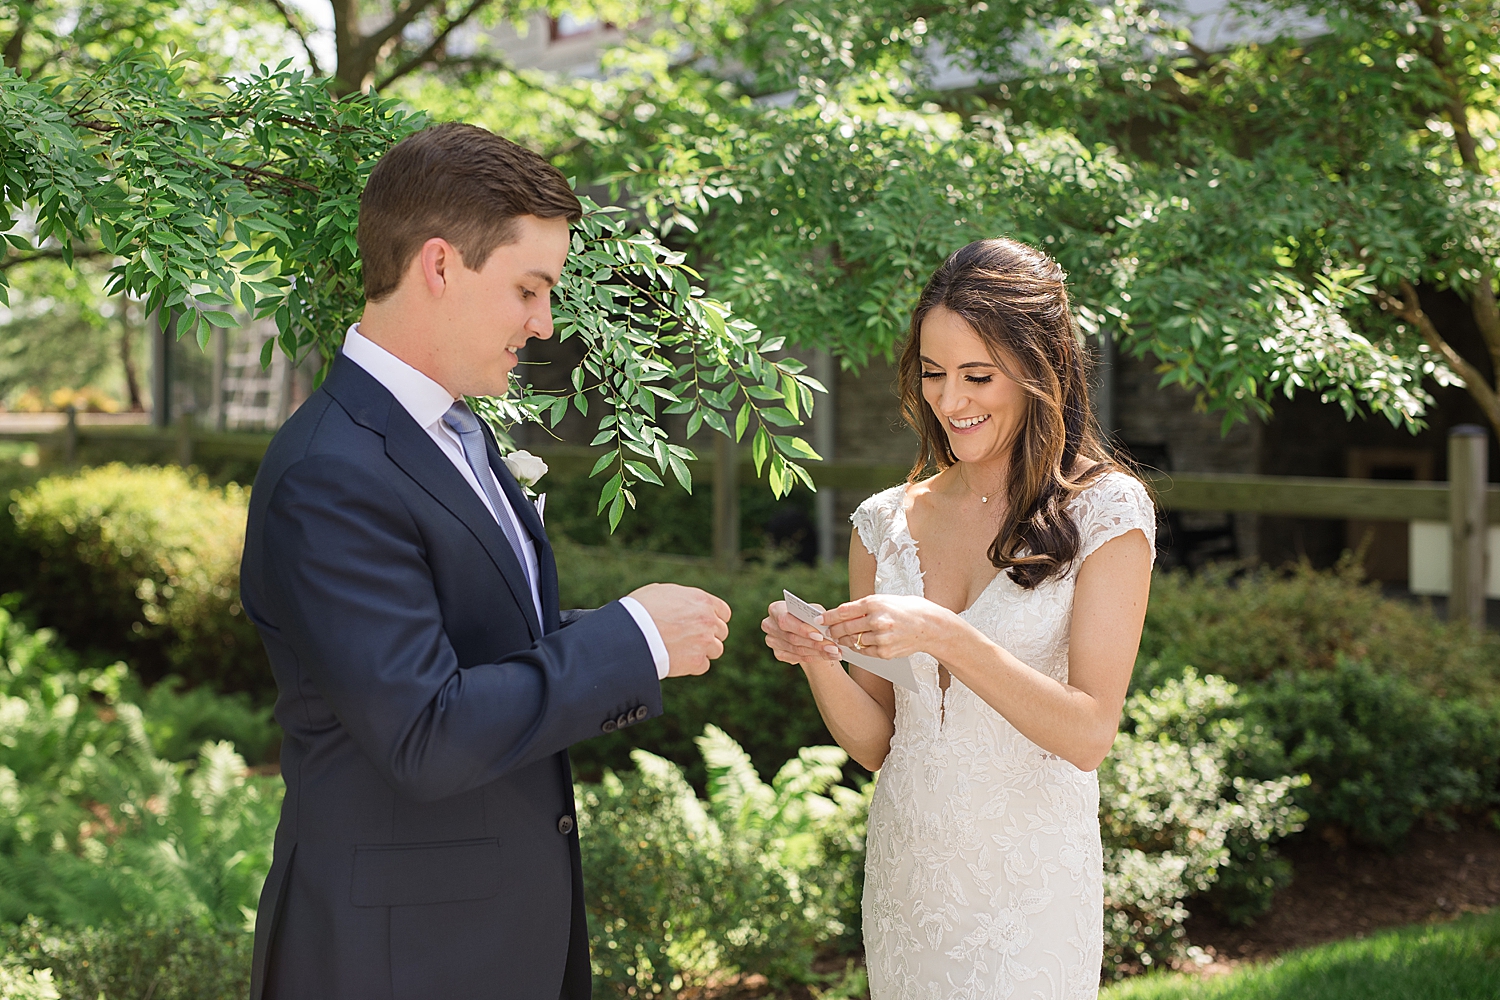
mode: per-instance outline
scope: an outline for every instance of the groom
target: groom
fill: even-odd
[[[561,174],[534,154],[474,126],[435,125],[398,143],[374,168],[362,198],[358,229],[367,303],[325,382],[279,431],[262,464],[252,493],[241,582],[243,606],[264,639],[280,694],[274,714],[286,733],[280,761],[287,792],[257,916],[251,998],[275,1000],[582,1000],[590,995],[590,969],[568,745],[661,714],[661,678],[703,673],[723,649],[730,609],[701,590],[654,583],[598,610],[559,612],[555,562],[538,512],[507,471],[489,434],[461,397],[501,394],[527,340],[551,337],[550,291],[560,276],[580,206]]]

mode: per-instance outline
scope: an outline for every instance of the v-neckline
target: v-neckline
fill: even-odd
[[[916,566],[919,586],[921,590],[920,596],[926,599],[926,572],[921,563],[921,545],[915,538],[910,529],[906,500],[908,500],[907,487],[903,486],[901,500],[898,510],[901,519],[900,528],[911,545]],[[961,617],[966,617],[988,594],[1002,575],[1002,571],[997,571],[968,606],[962,612],[955,612]]]
[[[912,548],[912,557],[916,563],[917,581],[921,591],[920,596],[926,599],[925,570],[921,567],[920,554],[920,545],[910,530],[906,504],[907,494],[903,486],[898,511],[900,518],[900,529],[905,535]],[[938,712],[938,732],[945,732],[948,701],[947,696],[955,684],[963,683],[941,664],[937,661],[937,684],[939,693]],[[1001,573],[997,571],[994,577],[986,584],[968,607],[957,613],[960,618],[966,618],[992,590]],[[944,672],[948,674],[949,683],[945,686],[942,682]]]

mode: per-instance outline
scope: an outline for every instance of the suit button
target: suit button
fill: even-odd
[[[616,720],[606,720],[601,727],[604,733],[613,733],[618,727]]]
[[[646,706],[642,705],[633,710],[631,714],[631,722],[637,722],[644,720],[648,714],[648,710]]]
[[[570,834],[574,828],[574,818],[570,815],[565,815],[557,821],[557,828],[559,833],[565,835]]]
[[[634,721],[632,715],[626,714],[622,714],[614,720],[615,724],[617,728],[622,728],[630,724]]]

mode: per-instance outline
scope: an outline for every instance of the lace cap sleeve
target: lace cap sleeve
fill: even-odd
[[[1142,483],[1132,476],[1121,472],[1109,472],[1082,494],[1078,501],[1082,507],[1078,515],[1082,542],[1078,565],[1107,541],[1136,529],[1142,530],[1150,547],[1153,563],[1155,558],[1156,510],[1149,494]]]
[[[850,519],[867,551],[878,558],[883,543],[888,535],[892,518],[893,505],[904,493],[904,487],[897,487],[873,495],[864,500],[851,515]]]

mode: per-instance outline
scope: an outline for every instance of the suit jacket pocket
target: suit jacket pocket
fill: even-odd
[[[432,904],[483,899],[496,895],[501,889],[501,854],[497,838],[432,843],[356,846],[350,902],[359,907],[381,907]]]

